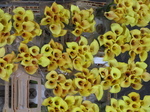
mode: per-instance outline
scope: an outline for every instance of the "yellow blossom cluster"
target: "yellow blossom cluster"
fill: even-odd
[[[129,96],[122,96],[122,99],[116,100],[118,99],[111,98],[110,106],[108,105],[106,106],[105,111],[108,112],[149,112],[150,108],[150,101],[149,103],[150,99],[150,95],[148,95],[144,96],[143,100],[140,99],[140,94],[135,92],[132,92],[127,95]]]
[[[11,15],[7,13],[3,13],[5,12],[1,9],[0,10],[0,47],[2,47],[6,45],[7,43],[9,45],[13,43],[13,42],[16,37],[15,35],[11,35],[10,32],[12,28],[12,22],[10,21],[11,19]]]
[[[71,60],[69,56],[66,52],[61,52],[63,51],[63,47],[62,44],[58,43],[59,42],[54,42],[54,41],[52,38],[49,43],[42,46],[41,51],[41,53],[43,56],[40,61],[41,61],[40,65],[44,67],[47,67],[48,72],[49,71],[54,70],[58,68],[63,71],[70,72],[72,72],[68,69],[72,69],[72,64]]]
[[[99,49],[99,45],[97,40],[95,39],[89,44],[91,45],[88,45],[88,41],[85,37],[81,36],[79,41],[78,43],[76,42],[68,42],[66,43],[68,48],[66,48],[66,51],[69,55],[72,61],[72,64],[75,70],[81,71],[85,68],[88,68],[93,62],[93,55],[97,54],[97,53]]]
[[[70,79],[65,79],[67,78],[63,75],[65,74],[58,74],[57,72],[52,70],[52,71],[47,74],[46,77],[47,80],[45,84],[45,87],[49,89],[53,89],[53,93],[55,96],[64,97],[69,94],[69,95],[73,95],[77,93],[77,91],[75,91],[75,89],[73,85],[73,81]]]
[[[140,30],[136,29],[130,31],[132,38],[130,42],[130,46],[131,50],[130,48],[129,54],[131,58],[130,57],[130,61],[134,61],[134,60],[137,54],[138,56],[139,54],[139,57],[141,61],[145,61],[146,60],[148,56],[148,52],[150,51],[150,43],[149,45],[150,41],[150,30],[147,28],[141,28]]]
[[[123,53],[130,50],[130,45],[128,43],[130,42],[131,38],[130,32],[128,28],[125,26],[121,26],[120,24],[116,23],[112,23],[110,27],[111,27],[111,31],[107,31],[105,34],[98,36],[98,41],[99,39],[100,46],[104,46],[105,47],[104,54],[105,52],[104,59],[106,61],[113,59],[115,58],[113,57],[120,55],[118,54]]]
[[[130,87],[130,85],[133,89],[137,90],[141,89],[142,85],[142,80],[146,82],[150,80],[150,75],[147,71],[146,73],[147,64],[144,62],[139,62],[133,63],[135,62],[130,63],[130,61],[128,64],[123,62],[117,62],[117,60],[113,59],[115,60],[111,60],[110,59],[109,64],[111,66],[103,68],[99,68],[99,72],[102,78],[101,85],[102,85],[104,90],[106,90],[110,89],[110,92],[113,93],[117,93],[121,91],[121,87],[124,88]]]
[[[18,50],[19,52],[16,58],[15,57],[14,62],[20,62],[20,64],[24,67],[25,71],[29,74],[34,74],[37,70],[39,67],[38,63],[40,62],[38,61],[41,57],[43,55],[39,54],[39,52],[40,50],[38,46],[33,46],[29,48],[26,44],[22,43],[20,43],[20,47],[19,45]]]
[[[114,20],[115,22],[126,25],[136,26],[143,27],[143,26],[147,26],[150,21],[150,1],[148,0],[114,0],[115,6],[112,7],[110,11],[104,13],[105,17],[110,20]]]
[[[16,71],[18,67],[18,65],[13,62],[13,61],[15,57],[16,56],[14,52],[10,53],[11,54],[6,54],[5,56],[5,48],[4,50],[4,48],[0,48],[0,52],[3,53],[4,53],[4,54],[1,54],[0,57],[1,57],[0,60],[0,77],[2,80],[9,81],[9,79],[12,73]]]
[[[34,21],[34,15],[32,10],[25,10],[25,9],[21,7],[18,7],[14,9],[13,12],[14,12],[13,19],[14,20],[13,25],[14,29],[16,30],[15,34],[16,36],[20,36],[25,40],[21,42],[26,43],[27,43],[32,40],[35,36],[40,36],[42,32],[42,30],[40,28],[39,24]]]
[[[41,25],[48,25],[51,32],[54,37],[64,36],[67,32],[67,30],[64,30],[65,25],[63,24],[68,24],[69,22],[70,15],[70,11],[69,10],[64,8],[62,5],[56,3],[56,2],[53,2],[52,6],[51,4],[51,7],[46,6],[44,11],[44,15],[47,17],[44,17],[41,21]]]
[[[83,32],[87,32],[91,33],[95,31],[95,25],[96,23],[94,19],[93,9],[92,8],[85,10],[80,10],[78,6],[72,5],[71,4],[71,9],[72,21],[71,19],[73,26],[74,24],[75,28],[72,32],[72,34],[74,34],[76,36],[80,36]]]
[[[101,99],[103,95],[103,87],[100,85],[101,81],[101,77],[99,73],[99,70],[96,68],[94,68],[90,70],[89,69],[85,69],[81,72],[77,72],[77,73],[73,75],[77,78],[74,78],[73,83],[74,81],[75,88],[79,93],[82,96],[88,96],[94,93],[95,94],[97,99],[100,100],[101,100]]]
[[[60,97],[56,96],[54,97],[49,97],[47,98],[43,101],[42,105],[47,106],[48,110],[48,112],[99,112],[99,109],[98,105],[87,100],[83,100],[81,96],[67,96],[63,99]]]

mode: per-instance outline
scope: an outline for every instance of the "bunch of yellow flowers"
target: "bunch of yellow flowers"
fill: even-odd
[[[19,45],[18,50],[19,52],[16,58],[15,57],[14,62],[20,62],[21,66],[22,64],[25,70],[28,74],[34,74],[36,72],[39,67],[39,59],[43,56],[40,54],[39,53],[40,50],[38,46],[33,46],[29,48],[26,44],[22,43],[20,43],[20,47]]]
[[[46,75],[47,82],[46,80],[45,87],[48,89],[53,89],[53,93],[55,96],[64,97],[67,95],[73,95],[77,93],[77,91],[75,91],[75,87],[73,85],[73,81],[70,79],[66,79],[65,75],[60,73],[59,75],[56,71],[53,70]]]
[[[34,21],[34,15],[32,10],[25,10],[25,9],[21,7],[18,7],[14,9],[13,12],[14,12],[13,19],[14,20],[13,25],[15,30],[16,30],[15,34],[16,36],[20,36],[25,40],[21,42],[26,43],[27,43],[32,40],[35,36],[40,36],[42,32],[42,30],[40,28],[39,24]]]
[[[110,92],[113,93],[117,93],[121,91],[121,87],[124,88],[130,87],[130,85],[133,89],[137,90],[141,89],[142,85],[142,80],[146,82],[150,80],[150,75],[147,71],[146,73],[147,64],[144,62],[130,62],[126,63],[122,62],[116,62],[118,61],[114,59],[109,61],[109,67],[102,68],[99,68],[99,72],[102,78],[101,85],[102,85],[104,90],[106,90],[110,89]]]
[[[93,62],[93,55],[96,55],[98,53],[99,49],[99,45],[97,40],[95,39],[92,41],[90,45],[88,45],[88,41],[85,37],[81,36],[79,41],[78,43],[76,42],[68,42],[66,43],[68,48],[66,48],[66,51],[69,55],[71,59],[73,64],[72,64],[75,70],[81,71],[85,68],[88,68]]]
[[[0,19],[0,47],[2,47],[6,45],[7,43],[8,45],[12,44],[12,43],[16,37],[15,35],[11,35],[10,32],[12,28],[12,22],[10,21],[11,19],[11,15],[7,13],[3,13],[5,12],[1,9],[0,10],[0,16],[1,14]]]
[[[56,3],[57,2],[53,2],[52,6],[50,7],[46,6],[45,8],[44,15],[47,17],[44,17],[41,21],[41,25],[48,25],[51,32],[54,37],[64,36],[67,32],[67,30],[64,30],[65,25],[63,24],[68,24],[69,22],[70,15],[70,11],[66,9],[61,5]]]
[[[100,85],[101,81],[101,77],[97,68],[94,68],[90,70],[89,69],[85,69],[81,72],[78,72],[73,75],[77,78],[75,78],[73,79],[73,83],[75,87],[75,90],[77,90],[81,96],[88,96],[92,94],[96,94],[95,95],[98,100],[102,100],[101,99],[103,96],[103,88],[101,84]]]
[[[105,111],[108,112],[119,112],[117,111],[122,112],[137,112],[135,111],[142,112],[148,112],[150,109],[150,104],[149,99],[150,101],[150,95],[148,95],[144,96],[143,100],[140,99],[140,94],[135,92],[132,92],[127,95],[129,96],[122,96],[123,99],[119,99],[119,100],[112,98],[111,97],[111,102],[109,107],[107,104]]]
[[[148,52],[150,51],[150,43],[149,45],[150,41],[150,30],[147,28],[141,28],[140,30],[136,29],[130,31],[132,38],[130,42],[130,48],[131,48],[129,52],[130,57],[131,55],[130,61],[133,61],[135,59],[136,55],[139,55],[139,57],[141,61],[145,61],[146,60],[148,56]]]
[[[110,11],[104,13],[105,17],[110,20],[113,20],[118,23],[126,25],[137,26],[142,27],[148,25],[148,24],[150,21],[150,5],[149,7],[150,1],[148,0],[114,0],[114,2],[116,5],[112,7]]]
[[[73,26],[74,24],[75,28],[72,32],[72,34],[76,35],[74,36],[79,36],[84,32],[88,32],[90,33],[95,31],[95,25],[96,23],[94,19],[93,9],[92,8],[85,10],[80,10],[78,6],[72,5],[71,4],[71,9],[72,21],[71,19]]]
[[[98,105],[87,100],[85,100],[83,101],[81,96],[67,96],[63,99],[60,97],[57,96],[53,97],[49,97],[44,100],[42,104],[42,105],[47,106],[48,110],[48,112],[99,112],[99,108]]]
[[[15,64],[13,60],[14,60],[16,56],[14,52],[13,52],[9,54],[6,54],[5,56],[5,49],[4,48],[0,48],[0,54],[1,52],[0,57],[1,57],[0,60],[0,77],[2,80],[9,81],[9,79],[12,73],[16,71],[18,67],[18,64]]]
[[[62,44],[58,43],[59,42],[54,42],[54,41],[52,38],[49,43],[42,46],[41,50],[41,54],[43,55],[41,59],[39,60],[41,61],[40,65],[44,67],[47,67],[48,72],[49,71],[54,70],[58,68],[60,68],[60,70],[68,72],[72,72],[68,69],[72,69],[72,64],[71,60],[69,56],[66,52],[61,52],[63,51],[63,47]]]
[[[104,46],[105,47],[104,54],[105,52],[104,59],[106,61],[116,58],[114,57],[117,56],[120,54],[130,50],[130,45],[128,43],[130,42],[131,38],[130,32],[128,28],[125,26],[121,25],[117,23],[112,23],[110,27],[111,27],[111,31],[107,31],[105,34],[98,36],[98,41],[99,39],[100,46]]]

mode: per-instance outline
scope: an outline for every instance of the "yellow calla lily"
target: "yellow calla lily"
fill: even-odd
[[[59,74],[58,77],[57,81],[61,83],[65,83],[66,82],[66,78],[63,74]]]
[[[34,19],[34,15],[32,10],[26,10],[24,17],[24,21],[27,21],[25,22],[29,21],[33,21]]]
[[[7,39],[7,44],[10,45],[13,43],[16,38],[16,36],[14,35],[10,35]]]
[[[150,97],[149,95],[145,95],[143,99],[143,104],[140,106],[145,107],[149,107],[150,105],[150,101],[149,103]]]
[[[134,83],[136,84],[131,84],[131,87],[136,90],[137,90],[141,89],[143,85],[140,83]]]
[[[132,99],[127,96],[124,96],[122,97],[125,103],[129,106],[133,101],[131,100]]]
[[[38,67],[39,66],[25,66],[24,68],[27,73],[32,75],[33,74],[37,71]]]
[[[52,52],[52,49],[49,44],[46,44],[42,46],[41,50],[41,54],[43,54],[45,56],[50,56]]]
[[[62,58],[59,58],[56,62],[58,66],[62,66],[66,64],[65,60],[61,57]]]
[[[115,98],[111,98],[110,104],[113,108],[117,109],[118,105],[119,105],[117,100]]]
[[[1,47],[0,50],[0,57],[3,57],[4,56],[6,51],[4,47]]]
[[[58,4],[55,2],[54,1],[51,7],[50,6],[51,10],[55,13],[58,13],[60,10]]]
[[[65,101],[69,107],[73,106],[75,102],[75,100],[74,96],[66,96]]]
[[[74,12],[79,13],[80,13],[80,10],[78,6],[72,5],[71,6],[71,11],[72,15],[76,13]]]
[[[30,60],[32,58],[30,54],[31,53],[27,53],[23,52],[22,54],[21,52],[21,58],[22,56],[24,60]]]
[[[54,15],[53,19],[54,23],[59,23],[60,21],[60,16],[58,14],[54,14]],[[61,22],[60,24],[62,25]],[[62,27],[62,26],[61,25],[61,27]]]
[[[80,46],[87,45],[88,44],[88,40],[83,36],[80,36],[79,45]]]
[[[49,25],[53,23],[53,18],[49,16],[46,17],[41,20],[40,26],[41,25],[48,25],[49,23]]]
[[[67,52],[71,58],[72,59],[74,59],[77,55],[77,51],[76,50],[68,49],[67,47]]]
[[[13,24],[14,27],[18,34],[19,33],[23,30],[23,28],[22,23],[20,22],[16,22],[16,20]]]
[[[54,79],[49,79],[47,82],[46,80],[45,87],[49,89],[53,89],[56,88],[57,84],[57,81]]]
[[[133,37],[137,39],[141,39],[141,31],[137,29],[132,30],[130,31],[132,36]]]
[[[47,68],[48,68],[48,72],[49,71],[57,69],[58,65],[57,65],[56,61],[51,61]]]
[[[103,35],[105,39],[113,41],[116,39],[116,34],[114,32],[110,31],[107,32]]]
[[[4,26],[1,22],[0,24],[0,30],[1,32],[4,28]]]
[[[61,30],[60,34],[53,37],[55,37],[64,36],[67,32],[67,30]]]
[[[7,44],[7,40],[5,38],[1,38],[3,39],[0,39],[0,47],[2,47],[6,45]]]
[[[136,76],[140,76],[143,72],[143,69],[138,67],[136,67],[130,72]]]
[[[52,101],[53,97],[49,97],[45,99],[44,99],[42,103],[42,105],[47,106],[52,106],[53,102],[53,99]]]
[[[80,23],[81,23],[81,15],[77,13],[75,13],[72,18],[72,23],[75,24],[77,23],[75,22]]]
[[[76,36],[80,36],[82,34],[83,30],[84,29],[78,28],[74,28],[76,29],[72,31],[72,35],[73,34]]]
[[[138,103],[140,100],[140,94],[135,92],[132,92],[128,94],[129,98],[133,101]]]
[[[46,76],[46,78],[47,80],[52,79],[57,80],[58,79],[58,75],[56,71],[52,70],[54,71],[49,72]]]
[[[44,15],[47,17],[48,16],[53,17],[54,13],[51,9],[50,7],[46,6],[44,11]]]
[[[124,112],[124,110],[128,107],[126,103],[124,103],[126,102],[122,100],[118,100],[118,106],[120,110]]]
[[[107,61],[113,59],[114,59],[115,55],[110,49],[105,49],[104,53],[105,51],[104,59],[102,60]]]
[[[148,72],[144,72],[141,76],[141,78],[144,80],[142,81],[148,82],[150,79],[150,74]]]
[[[77,78],[76,77],[74,81],[77,88],[82,89],[84,88],[84,85],[86,81],[86,79]]]
[[[38,58],[38,64],[42,66],[43,67],[44,67],[48,66],[51,62],[46,56],[42,56],[39,60]]]
[[[5,67],[6,73],[10,76],[13,72],[14,65],[12,64],[7,64]]]
[[[59,35],[62,29],[60,24],[58,23],[54,23],[56,24],[51,24],[49,27],[49,28],[52,33],[52,34]]]
[[[135,64],[137,65],[135,66],[143,69],[146,69],[148,65],[144,62],[136,62]]]
[[[91,25],[88,20],[82,20],[80,24],[82,26],[80,27],[84,29],[82,30],[85,30],[91,27]]]
[[[139,102],[132,102],[130,105],[130,107],[134,110],[139,110],[140,106],[141,106]]]
[[[105,68],[100,67],[99,70],[99,72],[102,78],[105,78],[108,74],[108,70],[109,69]]]
[[[5,67],[7,63],[7,61],[3,60],[5,59],[0,58],[0,67]]]
[[[83,20],[87,19],[90,15],[90,11],[88,10],[81,10],[80,14]]]
[[[90,45],[90,51],[92,54],[93,55],[97,54],[99,49],[99,45],[97,40],[94,39],[92,43]]]
[[[121,91],[121,88],[119,84],[115,84],[115,86],[114,84],[110,90],[111,93],[117,93]]]
[[[132,51],[129,51],[130,59],[129,58],[128,62],[132,62],[135,58],[136,55],[134,51],[130,50]]]
[[[103,89],[104,89],[102,85],[96,85],[92,87],[92,94],[93,92],[96,96],[97,100],[101,100],[103,96]]]
[[[54,95],[59,96],[63,95],[62,94],[63,89],[62,89],[61,85],[57,84],[58,85],[54,88],[56,89],[53,89],[53,91]]]
[[[123,44],[125,45],[121,45],[121,52],[124,53],[125,53],[125,52],[130,50],[130,45],[128,44]]]
[[[111,47],[112,52],[117,56],[121,53],[121,47],[117,44],[113,44]]]
[[[82,62],[81,57],[77,56],[73,61],[73,65],[74,69],[79,70],[77,71],[82,71],[83,67],[82,66]]]
[[[82,96],[74,96],[75,100],[74,106],[80,106],[82,102]]]
[[[118,68],[114,67],[112,67],[110,73],[114,80],[115,79],[119,79],[121,76],[121,72]]]
[[[40,50],[38,46],[33,46],[29,48],[29,53],[30,51],[31,55],[35,56],[38,55]]]
[[[25,31],[30,32],[34,30],[35,28],[35,26],[33,22],[31,21],[26,21],[28,22],[23,22],[22,24],[24,32]]]
[[[0,67],[0,77],[1,79],[5,79],[7,73],[5,69],[2,67]]]
[[[60,85],[61,85],[63,89],[68,90],[72,87],[72,80],[71,79],[67,79],[64,83],[60,83]]]
[[[89,90],[85,88],[79,90],[79,94],[82,96],[89,96],[91,94]]]
[[[116,15],[114,11],[108,11],[110,12],[105,12],[104,15],[107,19],[112,20],[113,20],[120,17],[117,16],[119,15]]]
[[[77,107],[73,108],[72,112],[83,112],[81,108],[80,107]]]
[[[48,112],[55,112],[55,109],[53,107],[49,107],[48,105],[47,109],[48,107]]]
[[[122,34],[123,30],[123,28],[119,25],[121,24],[116,23],[112,23],[111,25],[111,29],[115,34],[119,36],[120,35]]]
[[[147,59],[148,55],[147,51],[143,51],[143,52],[139,54],[140,59],[141,61],[145,61]]]
[[[32,64],[30,60],[29,59],[25,59],[21,61],[21,65],[26,66],[32,66]]]
[[[62,58],[68,62],[71,62],[71,60],[68,53],[64,52],[63,54],[62,52]]]
[[[60,103],[59,107],[61,112],[62,110],[63,112],[67,111],[69,107],[65,101],[63,100],[61,100]]]
[[[121,83],[121,87],[127,88],[128,87],[131,85],[131,82],[128,77],[127,79],[122,81]]]
[[[106,106],[105,111],[108,112],[117,112],[117,110],[111,106]]]
[[[33,35],[31,34],[33,33],[27,32],[22,32],[21,36],[22,36],[23,39],[24,37],[24,43],[27,43],[32,40]],[[23,42],[22,41],[22,43],[23,43]]]
[[[141,18],[138,18],[137,22],[137,26],[140,27],[147,26],[149,21],[146,21],[143,17],[139,17]]]
[[[62,51],[58,49],[54,49],[53,51],[53,55],[56,60],[57,60],[62,57]]]
[[[12,27],[12,22],[11,21],[9,22],[8,23],[3,29],[4,34],[5,33],[10,32],[10,31]],[[0,26],[1,27],[1,24]],[[0,29],[1,29],[2,28],[0,28]]]
[[[67,42],[66,44],[68,48],[74,50],[78,50],[78,44],[75,42]]]
[[[18,7],[13,10],[13,11],[15,14],[24,15],[25,13],[25,9],[22,7]]]

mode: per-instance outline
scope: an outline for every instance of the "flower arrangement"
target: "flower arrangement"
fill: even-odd
[[[145,26],[149,23],[149,16],[150,8],[148,0],[131,0],[131,2],[128,0],[114,0],[115,5],[111,7],[110,11],[104,12],[106,18],[113,21],[110,27],[111,31],[107,31],[103,34],[96,37],[89,43],[88,39],[81,34],[85,32],[91,33],[95,31],[95,24],[96,24],[94,12],[95,10],[91,8],[82,10],[77,6],[71,5],[70,9],[66,9],[63,5],[57,4],[55,1],[50,7],[46,5],[44,12],[44,16],[39,23],[34,21],[34,15],[32,11],[19,7],[13,10],[13,16],[0,10],[0,47],[8,45],[10,47],[16,39],[20,36],[24,39],[18,46],[18,52],[12,52],[5,55],[5,48],[0,48],[0,78],[6,81],[8,81],[14,71],[17,70],[19,64],[24,67],[25,72],[31,75],[35,74],[39,68],[47,68],[44,72],[46,81],[45,82],[45,87],[52,90],[54,97],[49,97],[44,100],[42,104],[47,107],[48,111],[81,112],[99,112],[101,106],[84,99],[93,94],[99,102],[103,98],[105,89],[112,93],[117,93],[121,92],[122,88],[126,88],[131,87],[135,90],[139,90],[143,87],[142,82],[148,82],[150,79],[150,75],[147,71],[148,65],[144,62],[148,57],[150,37],[149,35],[150,31],[148,28],[144,27],[140,29],[134,29],[130,30],[127,25],[136,26],[140,27]],[[110,102],[110,106],[106,106],[106,112],[129,111],[135,111],[139,110],[143,112],[149,110],[149,96],[145,96],[141,101],[138,93],[132,92],[127,96],[123,96],[123,100],[119,100],[112,98]],[[50,41],[45,43],[41,46],[27,44],[38,36],[42,35],[42,30],[39,25],[48,26],[49,30],[52,34],[52,39],[50,36]],[[108,66],[102,67],[93,67],[94,63],[94,56],[99,52],[102,47],[104,48],[104,55],[103,60],[108,62]],[[79,37],[79,40],[75,41],[68,41],[63,44],[56,42],[56,37],[61,37],[67,34],[69,30],[74,36]],[[127,51],[130,56],[127,63],[116,60],[116,57]],[[12,26],[16,33],[11,34]],[[135,61],[137,54],[139,57],[139,61]],[[71,25],[70,29],[66,28]],[[13,22],[10,20],[13,19]]]

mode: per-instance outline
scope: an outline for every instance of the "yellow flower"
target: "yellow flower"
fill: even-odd
[[[74,59],[77,55],[77,51],[76,50],[68,49],[67,47],[67,52],[71,58],[72,59]]]
[[[78,28],[74,28],[76,29],[72,31],[72,35],[73,34],[76,36],[80,36],[82,34],[83,30],[83,29],[76,27]]]
[[[96,55],[98,53],[99,47],[98,41],[94,39],[90,45],[90,52],[93,54],[91,55]]]
[[[117,93],[121,91],[121,88],[119,84],[115,84],[115,86],[114,84],[110,90],[111,93]]]
[[[66,96],[65,101],[69,107],[73,106],[75,102],[75,100],[74,96]]]
[[[48,70],[49,71],[57,69],[58,65],[57,65],[56,61],[51,61],[47,68]]]
[[[150,74],[148,72],[144,72],[141,76],[141,78],[144,80],[142,81],[148,82],[150,79]]]
[[[25,66],[24,68],[27,73],[32,75],[33,74],[37,71],[38,67],[39,66],[33,66],[35,65],[31,66]]]
[[[25,9],[22,7],[18,7],[16,8],[12,11],[16,14],[20,15],[24,15],[25,13]]]
[[[96,85],[92,87],[92,94],[93,92],[96,96],[97,100],[101,100],[103,96],[104,92],[103,94],[104,90],[103,92],[103,86],[101,85]]]
[[[51,9],[50,7],[46,6],[44,12],[44,14],[47,18],[48,16],[53,17],[54,13]]]
[[[118,102],[115,98],[111,98],[110,104],[113,108],[117,109],[118,105]]]
[[[59,23],[55,23],[54,25],[54,23],[50,25],[49,28],[52,33],[52,34],[59,35],[62,29],[60,24]]]
[[[133,37],[137,39],[141,39],[141,31],[137,29],[132,30],[130,31],[132,36]]]
[[[145,95],[143,99],[142,106],[141,104],[142,108],[144,107],[145,108],[149,108],[150,104],[149,99],[150,101],[150,96],[149,95]]]
[[[105,111],[108,112],[117,112],[117,110],[111,106],[106,106],[106,107]]]
[[[49,89],[53,89],[56,88],[57,84],[57,83],[56,79],[49,79],[47,82],[46,80],[45,87]]]
[[[29,21],[33,21],[34,19],[34,15],[32,10],[26,10],[24,17],[24,21],[27,21],[25,22]]]
[[[111,29],[115,34],[119,36],[120,35],[122,34],[123,30],[123,28],[119,25],[121,24],[116,23],[112,23],[111,25]]]
[[[77,56],[73,61],[73,65],[74,69],[79,70],[77,71],[82,71],[83,67],[82,66],[82,61],[81,57]]]
[[[62,51],[58,49],[53,49],[53,55],[56,60],[57,60],[62,57]]]
[[[139,54],[140,59],[141,61],[145,61],[147,59],[148,55],[147,51],[143,51],[143,52]]]
[[[58,85],[54,88],[56,89],[53,89],[53,91],[54,95],[59,96],[61,96],[63,91],[63,90],[60,84],[56,84]]]
[[[128,94],[129,97],[133,102],[137,102],[137,104],[140,100],[140,94],[135,92],[132,92]]]
[[[55,2],[54,1],[51,7],[50,6],[52,12],[53,11],[55,13],[61,12],[60,11],[58,4]]]
[[[114,59],[115,55],[110,49],[105,49],[104,53],[105,51],[104,59],[102,60],[107,61],[113,59]]]
[[[53,18],[49,16],[46,17],[42,19],[40,24],[42,25],[46,25],[54,23],[53,22]]]
[[[28,22],[23,22],[22,25],[24,31],[30,32],[34,30],[35,28],[35,26],[33,22],[31,21],[26,21]]]
[[[132,86],[131,87],[136,90],[137,90],[141,89],[143,85],[140,83],[135,83],[130,85]]]
[[[61,85],[63,89],[68,90],[72,87],[72,80],[71,79],[67,79],[64,83],[60,83],[60,85]]]
[[[4,26],[1,22],[0,24],[0,30],[1,32],[4,28]]]
[[[48,106],[47,109],[48,107],[48,112],[55,112],[55,108],[51,107]]]
[[[76,50],[77,51],[79,46],[78,45],[76,42],[67,42],[66,44],[69,49]]]
[[[43,56],[38,59],[38,64],[42,66],[43,67],[49,66],[48,65],[52,62],[45,56]]]
[[[14,65],[12,64],[7,64],[5,67],[6,73],[10,76],[13,72]]]
[[[114,80],[115,79],[119,79],[121,76],[121,72],[118,68],[114,67],[112,67],[110,73]]]
[[[7,39],[7,44],[10,45],[13,43],[16,38],[16,36],[14,35],[10,35]]]
[[[131,80],[130,82],[129,78],[126,78],[126,80],[123,80],[121,83],[121,87],[127,88],[128,87],[131,85]]]
[[[121,52],[123,53],[130,50],[130,45],[128,44],[123,44],[125,45],[121,45]]]
[[[112,52],[117,56],[121,53],[121,47],[117,44],[113,44],[111,47]]]
[[[50,56],[52,52],[52,49],[49,44],[46,44],[42,46],[41,50],[41,54],[43,54],[45,56]]]
[[[0,50],[0,57],[3,57],[4,56],[6,51],[4,47],[1,47]]]
[[[87,39],[83,36],[80,36],[79,45],[80,46],[87,45],[88,43]]]
[[[7,73],[6,74],[6,70],[2,67],[0,67],[0,78],[7,81],[5,78]]]
[[[40,50],[38,46],[33,46],[29,48],[29,52],[30,52],[32,56],[34,56],[38,55]]]
[[[71,11],[72,15],[76,13],[80,13],[80,10],[78,6],[72,5],[71,6]]]
[[[80,25],[81,21],[81,15],[77,13],[75,13],[72,18],[72,23],[74,24],[79,23]]]
[[[114,11],[108,11],[110,12],[105,12],[104,14],[106,18],[110,20],[115,20],[113,19],[119,18],[118,15],[116,15]]]
[[[0,47],[2,47],[6,45],[7,44],[7,40],[5,38],[1,38],[3,39],[0,39]]]
[[[69,107],[65,101],[63,100],[61,100],[60,103],[59,107],[61,111],[66,112],[67,111]]]

